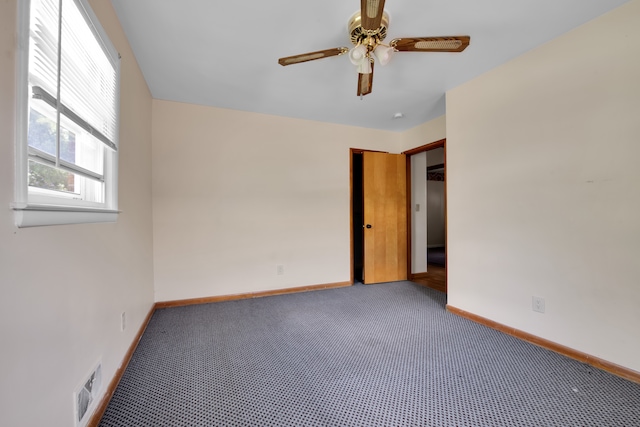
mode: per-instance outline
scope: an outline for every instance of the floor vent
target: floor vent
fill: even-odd
[[[76,418],[76,426],[85,426],[91,409],[93,409],[93,403],[97,398],[100,391],[102,381],[101,364],[98,364],[86,380],[75,394]]]

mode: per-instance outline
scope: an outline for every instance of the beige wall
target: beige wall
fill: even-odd
[[[349,147],[398,152],[444,138],[445,126],[444,116],[403,133],[396,133],[179,103],[153,100],[153,192],[155,281],[156,301],[183,299],[350,281],[349,192]],[[284,266],[284,275],[277,275],[277,265]]]
[[[637,163],[640,156],[640,54],[640,0],[635,0],[447,93],[447,136],[449,267],[449,304],[462,309],[635,370],[640,372],[640,261],[640,168]],[[546,298],[546,314],[532,312],[532,295]]]
[[[399,134],[395,133],[164,101],[153,100],[153,191],[155,278],[156,301],[161,301],[350,281],[349,147],[398,152]],[[284,275],[277,275],[277,265],[284,265]]]
[[[444,115],[422,124],[399,134],[400,140],[400,152],[425,145],[446,138],[446,116]]]
[[[122,56],[119,207],[123,211],[117,223],[42,227],[27,229],[15,229],[13,214],[9,207],[13,200],[14,164],[14,74],[16,47],[16,0],[0,1],[0,214],[0,321],[2,348],[0,355],[0,426],[74,426],[73,393],[98,361],[102,361],[104,391],[153,303],[151,196],[151,97],[109,1],[91,0],[94,10]],[[127,329],[120,332],[120,313],[127,312]]]

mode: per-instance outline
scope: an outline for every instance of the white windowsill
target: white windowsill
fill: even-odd
[[[15,214],[15,222],[17,227],[20,228],[55,225],[116,222],[118,215],[121,211],[115,210],[88,208],[81,208],[66,206],[42,205],[29,205],[24,207],[13,207]]]

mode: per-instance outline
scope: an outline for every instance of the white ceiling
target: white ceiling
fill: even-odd
[[[361,4],[356,0],[334,0],[312,1],[297,0],[245,1],[225,0],[111,0],[113,4],[154,98],[319,121],[395,131],[403,131],[444,114],[446,91],[624,3],[629,0],[387,0],[385,10],[391,15],[386,43],[394,38],[457,35],[471,35],[471,44],[463,53],[433,53],[397,52],[388,65],[375,67],[373,93],[361,99],[356,96],[357,74],[346,55],[282,67],[277,62],[279,57],[350,45],[346,22]],[[393,120],[392,115],[401,111],[405,118]]]

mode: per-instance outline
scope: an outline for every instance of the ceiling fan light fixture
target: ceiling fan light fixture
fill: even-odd
[[[389,63],[393,52],[394,52],[394,48],[387,46],[379,44],[374,48],[373,53],[377,61],[383,66]]]
[[[358,73],[361,74],[371,74],[372,72],[372,68],[371,61],[369,57],[366,57],[364,61],[361,63],[357,65]]]
[[[361,44],[360,44],[352,48],[349,52],[349,58],[352,64],[358,66],[367,61],[367,47]]]

